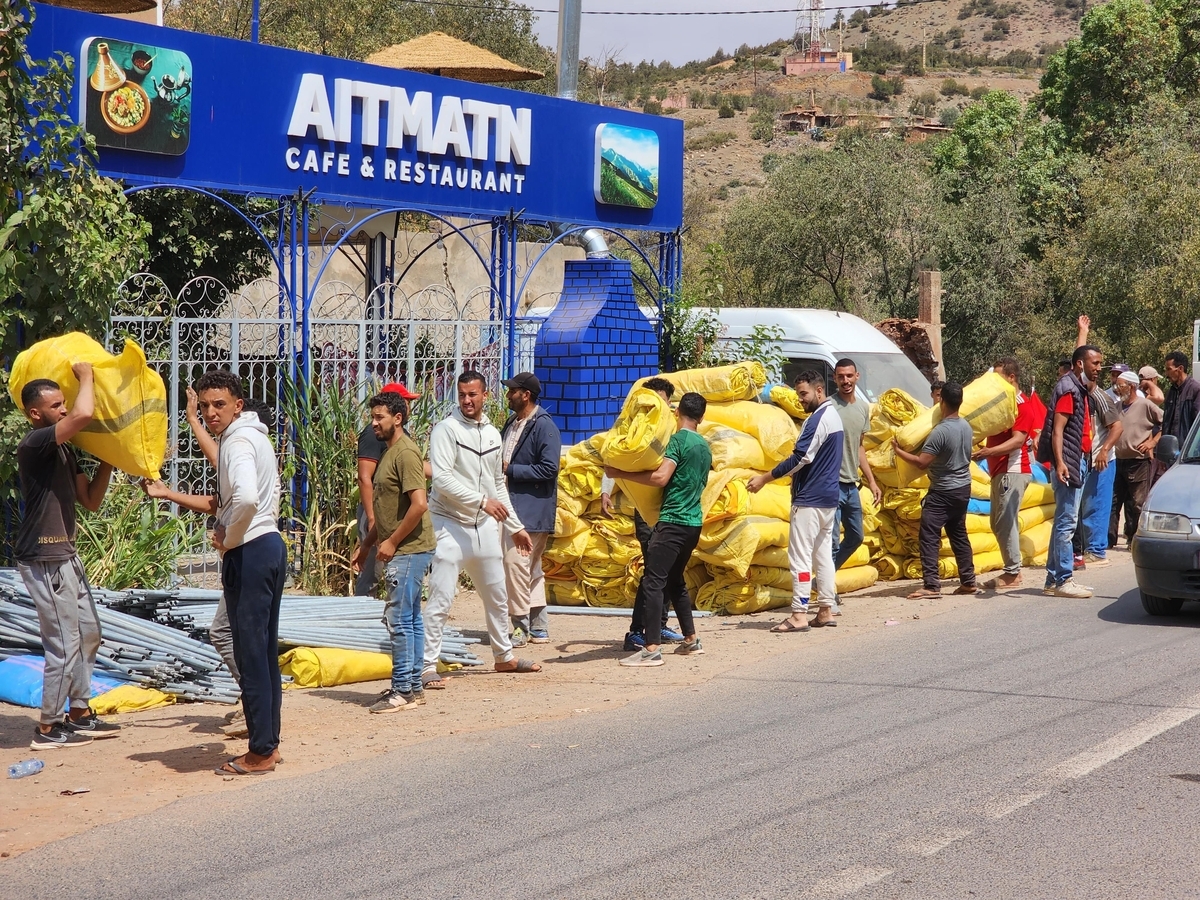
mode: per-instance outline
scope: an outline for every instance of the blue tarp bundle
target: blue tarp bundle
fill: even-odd
[[[41,708],[44,667],[44,657],[36,655],[12,656],[0,662],[0,700],[26,707]],[[91,679],[91,696],[96,697],[126,682],[103,675],[93,673]]]

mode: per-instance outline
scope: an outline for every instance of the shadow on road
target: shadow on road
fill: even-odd
[[[1153,626],[1200,628],[1200,604],[1185,603],[1177,616],[1153,616],[1147,613],[1141,603],[1139,591],[1134,589],[1124,593],[1115,601],[1099,610],[1098,617],[1103,621],[1119,624]]]
[[[182,774],[214,769],[232,755],[226,751],[223,743],[217,742],[159,751],[135,753],[128,756],[131,761],[147,763],[157,762],[174,771]]]

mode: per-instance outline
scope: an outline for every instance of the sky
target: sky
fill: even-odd
[[[606,124],[603,130],[602,143],[605,148],[611,148],[626,158],[657,176],[659,171],[659,140],[655,132],[612,124]]]
[[[720,11],[735,9],[794,9],[797,0],[627,0],[583,0],[583,10],[580,55],[598,60],[606,48],[621,60],[635,63],[644,59],[658,62],[666,59],[677,65],[695,59],[707,59],[720,47],[730,54],[741,44],[760,45],[793,35],[796,15],[794,11],[765,15],[730,15],[685,17],[667,16],[606,16],[588,15],[587,10],[697,10]],[[557,48],[557,12],[538,15],[537,31],[539,39],[546,47]],[[558,10],[558,0],[523,0],[530,8]]]

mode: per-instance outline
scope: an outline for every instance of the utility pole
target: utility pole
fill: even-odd
[[[582,0],[560,0],[557,63],[557,92],[559,97],[575,100],[577,96],[579,68],[579,58]]]
[[[927,32],[925,27],[922,27],[922,74],[924,74],[927,68],[926,48],[927,36]]]

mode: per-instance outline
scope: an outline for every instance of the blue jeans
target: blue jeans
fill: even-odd
[[[1059,587],[1073,576],[1074,564],[1073,536],[1077,525],[1084,488],[1075,488],[1061,482],[1056,473],[1051,472],[1051,481],[1055,497],[1055,511],[1051,539],[1048,552],[1046,586]],[[1081,465],[1081,474],[1086,482],[1086,460]]]
[[[386,564],[385,575],[388,592],[385,620],[392,637],[392,690],[406,694],[423,689],[421,676],[424,650],[424,627],[421,611],[422,584],[431,567],[433,551],[397,555]]]
[[[862,505],[858,487],[854,483],[839,482],[839,501],[835,515],[832,544],[835,571],[841,568],[862,543],[864,538]],[[839,540],[839,527],[844,529],[844,537]]]
[[[1105,559],[1108,546],[1108,536],[1115,482],[1116,462],[1111,460],[1103,470],[1092,468],[1088,474],[1084,487],[1080,515],[1084,530],[1083,539],[1085,552]]]

